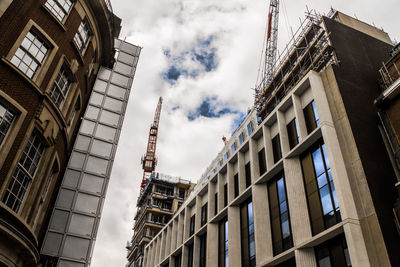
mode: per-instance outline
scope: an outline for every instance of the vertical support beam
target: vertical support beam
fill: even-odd
[[[311,226],[307,204],[306,196],[302,174],[302,170],[300,161],[298,157],[294,158],[287,158],[283,161],[285,173],[285,178],[289,210],[291,226],[293,237],[293,242],[295,246],[296,246],[312,237]]]
[[[258,164],[258,150],[257,141],[251,138],[249,138],[249,144],[250,162],[251,174],[251,178],[252,184],[260,175],[259,167]]]
[[[256,257],[256,262],[257,266],[264,262],[273,258],[272,235],[271,230],[270,219],[269,204],[267,186],[266,184],[255,184],[252,188],[252,193],[253,209],[254,217]]]
[[[317,265],[314,253],[314,249],[312,248],[305,248],[303,249],[299,249],[295,250],[295,254],[296,266],[299,267],[317,267]]]
[[[282,157],[284,157],[290,150],[290,148],[288,138],[288,134],[287,130],[285,117],[283,113],[282,112],[278,110],[277,113],[277,120],[278,128],[280,136],[280,140],[282,152]]]
[[[292,96],[294,110],[297,121],[298,130],[299,132],[300,140],[304,140],[307,136],[308,135],[306,125],[304,114],[302,107],[300,98],[298,95],[294,94]]]
[[[177,229],[178,225],[176,224],[178,224],[177,220],[174,219],[173,218],[171,223],[172,225],[171,243],[171,252],[174,252],[176,248],[177,242]]]
[[[238,166],[239,184],[239,194],[246,190],[245,170],[245,162],[244,155],[242,152],[238,151],[237,153],[238,157]]]
[[[171,238],[172,228],[170,224],[166,227],[167,234],[166,237],[166,246],[165,251],[166,255],[169,255],[171,252]]]
[[[183,233],[183,240],[186,241],[189,237],[189,233],[190,217],[190,213],[191,209],[187,206],[185,208],[184,218]]]
[[[222,210],[224,207],[224,186],[225,182],[224,177],[219,171],[218,176],[218,212]],[[199,212],[198,214],[200,214]]]
[[[241,260],[241,249],[240,214],[240,208],[237,206],[232,206],[228,208],[228,252],[229,266],[234,267],[242,267]]]
[[[161,241],[160,248],[161,246],[160,258],[163,259],[164,259],[166,255],[165,251],[166,241],[166,233],[164,230],[161,234]]]
[[[208,187],[208,218],[209,220],[216,215],[214,213],[215,202],[215,198],[216,186],[218,185],[212,182],[209,182]]]
[[[198,236],[194,235],[194,239],[193,252],[193,266],[199,266],[200,260],[200,240]]]
[[[209,223],[207,227],[207,256],[206,265],[209,266],[213,266],[218,265],[218,223]],[[197,266],[199,265],[195,265],[193,266]]]
[[[234,200],[234,191],[233,166],[228,161],[227,166],[227,173],[226,177],[228,188],[228,204],[232,201]]]
[[[201,215],[202,197],[198,195],[196,197],[195,210],[196,208],[195,223],[195,233],[200,229],[201,221]]]
[[[267,156],[266,159],[267,171],[271,169],[274,165],[273,153],[271,137],[270,128],[265,124],[262,126],[263,128],[264,143],[265,151]]]

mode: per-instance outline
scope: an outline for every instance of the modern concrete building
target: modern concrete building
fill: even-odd
[[[185,199],[193,188],[194,184],[187,180],[155,172],[153,172],[147,182],[137,201],[137,212],[135,216],[134,233],[131,242],[129,242],[127,247],[128,251],[128,267],[142,267],[143,265],[144,248],[150,241],[170,220],[174,214],[182,204]]]
[[[139,54],[141,48],[114,39],[119,36],[121,20],[113,14],[109,0],[41,0],[37,1],[5,0],[0,3],[0,169],[0,266],[87,266],[90,260],[91,251],[71,263],[64,264],[56,258],[49,261],[46,255],[63,256],[68,246],[83,252],[88,241],[92,251],[105,192],[124,112]],[[89,220],[95,224],[91,233],[87,232]],[[71,195],[74,200],[70,206],[65,206]],[[71,243],[86,237],[84,245],[79,242]],[[80,231],[76,232],[76,222]],[[58,205],[64,200],[64,206]],[[92,210],[96,204],[97,210]]]
[[[372,103],[379,94],[378,81],[380,64],[386,60],[393,44],[387,34],[381,30],[337,11],[332,11],[328,16],[309,15],[278,62],[275,77],[267,83],[254,107],[201,178],[191,194],[178,210],[170,221],[150,242],[144,249],[144,266],[279,266],[318,267],[335,266],[400,266],[400,239],[393,218],[394,197],[386,195],[395,193],[395,183],[381,181],[394,181],[396,177],[377,126],[377,110]]]

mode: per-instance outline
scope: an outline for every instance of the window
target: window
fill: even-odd
[[[83,51],[86,47],[89,41],[91,35],[91,31],[89,25],[89,24],[86,19],[84,19],[79,26],[78,30],[74,37],[74,41],[80,51]]]
[[[179,192],[178,195],[179,193],[179,198],[183,198],[181,199],[185,198],[185,189],[181,188],[179,188]]]
[[[58,168],[57,163],[55,163],[49,175],[46,180],[45,186],[42,192],[41,197],[41,202],[43,202],[45,198],[50,184],[54,177],[58,171]]]
[[[253,130],[253,126],[251,122],[247,125],[248,135],[249,136],[252,134]]]
[[[236,143],[233,143],[231,147],[232,154],[234,154],[236,150]]]
[[[190,236],[192,236],[194,234],[195,228],[195,215],[193,215],[190,219],[189,235]]]
[[[315,253],[318,265],[320,267],[343,266],[343,267],[348,266],[346,267],[352,266],[348,249],[344,234],[342,234],[332,239],[327,241],[320,245],[315,248]]]
[[[292,257],[292,258],[280,263],[280,264],[274,266],[277,267],[296,267],[296,262],[295,257]]]
[[[274,163],[278,162],[282,157],[281,146],[280,141],[280,137],[278,133],[272,140],[272,147],[273,151]]]
[[[71,79],[69,79],[66,66],[62,66],[55,80],[50,92],[50,96],[51,98],[58,107],[60,107],[62,103],[65,99],[67,94],[68,89],[71,83]]]
[[[314,100],[312,102],[305,107],[303,111],[304,111],[305,120],[308,133],[310,133],[320,125],[319,118],[316,108]]]
[[[262,149],[258,152],[258,156],[259,166],[260,176],[265,173],[266,169],[266,159],[265,152],[264,148]]]
[[[206,251],[207,247],[206,243],[207,237],[207,233],[206,233],[201,236],[200,237],[200,262],[199,267],[206,267]]]
[[[285,182],[283,172],[274,178],[268,185],[268,191],[270,211],[273,246],[274,255],[277,255],[290,248],[293,246],[291,231],[290,221],[289,216],[289,210],[286,193]]]
[[[244,133],[241,133],[239,136],[239,144],[241,145],[244,141]]]
[[[189,267],[193,267],[193,244],[189,244],[191,245],[188,245],[188,262],[187,266]]]
[[[218,193],[215,193],[214,200],[214,214],[216,215],[218,212]]]
[[[245,166],[245,174],[246,184],[246,188],[250,186],[251,184],[251,173],[250,162],[248,162]]]
[[[207,208],[208,207],[207,203],[203,205],[201,209],[201,226],[205,225],[207,221],[207,211],[208,213]]]
[[[12,112],[2,105],[0,103],[0,145],[2,144],[13,121],[15,116]]]
[[[224,160],[226,163],[227,159],[228,161],[229,155],[227,151],[224,155]]]
[[[61,23],[68,14],[71,9],[72,5],[72,2],[69,0],[47,0],[45,4],[45,5],[57,19],[58,19]]]
[[[299,142],[299,133],[297,125],[297,120],[294,118],[287,126],[288,137],[289,141],[289,145],[291,149],[296,146]]]
[[[224,207],[226,207],[228,203],[228,189],[227,184],[224,184]]]
[[[181,267],[181,262],[182,254],[179,254],[175,256],[175,262],[174,266],[177,267]]]
[[[241,214],[241,237],[242,259],[242,267],[254,267],[256,263],[255,248],[254,225],[253,207],[251,199],[240,206],[240,210]]]
[[[234,197],[236,198],[239,194],[239,179],[238,174],[237,172],[234,176]]]
[[[33,29],[27,33],[21,44],[11,59],[11,63],[13,64],[27,76],[31,79],[40,67],[44,60],[49,50],[49,46]]]
[[[218,161],[217,168],[220,169],[222,164],[221,165],[221,161],[222,160]]]
[[[335,188],[333,181],[330,167],[326,152],[326,148],[322,141],[319,141],[308,151],[301,156],[301,160],[307,196],[308,204],[310,210],[310,214],[313,234],[317,234],[341,221],[340,211],[336,195]]]
[[[44,150],[44,146],[36,130],[34,130],[29,138],[21,157],[13,174],[2,201],[10,208],[17,213],[30,183],[33,178],[35,173],[38,166]]]
[[[228,257],[228,222],[227,218],[224,218],[219,224],[219,266],[223,267],[227,267],[229,266]]]

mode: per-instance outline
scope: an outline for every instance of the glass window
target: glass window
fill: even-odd
[[[227,151],[224,155],[224,161],[226,162],[227,161],[229,156],[228,157],[228,153]]]
[[[85,190],[92,193],[101,194],[104,181],[104,178],[89,174],[84,173],[80,186],[81,191],[82,190]]]
[[[82,259],[86,259],[89,248],[90,240],[72,236],[67,236],[65,240],[64,248],[63,249],[62,256],[80,260]]]
[[[68,230],[68,232],[76,234],[84,235],[90,237],[92,234],[93,227],[95,218],[78,214],[73,213],[71,219]]]
[[[258,152],[258,156],[259,166],[260,176],[264,174],[265,173],[267,168],[266,167],[266,159],[265,152],[264,148],[262,149]]]
[[[241,145],[244,141],[244,135],[242,132],[239,136],[239,144]]]
[[[251,122],[247,124],[248,135],[250,136],[252,134],[253,130],[253,126]]]
[[[251,171],[250,162],[248,162],[245,166],[245,174],[246,188],[250,186],[252,182],[251,179]]]
[[[208,207],[207,203],[203,205],[201,209],[201,226],[205,225],[207,221]]]
[[[13,121],[15,116],[12,112],[2,105],[0,103],[0,145],[1,145]]]
[[[117,126],[119,121],[120,115],[115,113],[104,110],[103,110],[100,116],[100,120],[99,121],[103,123],[109,124],[115,126]]]
[[[12,65],[13,64],[27,76],[31,79],[33,76],[40,67],[44,60],[47,54],[49,49],[49,45],[37,34],[32,30],[27,33],[20,46],[15,53],[11,60]]]
[[[273,151],[274,163],[278,162],[282,157],[281,147],[280,138],[279,134],[277,134],[272,140],[272,147]]]
[[[87,120],[83,120],[82,124],[81,125],[80,133],[89,134],[87,135],[91,135],[93,134],[94,126],[95,128],[95,123]]]
[[[199,267],[206,267],[207,245],[207,233],[206,233],[201,236],[200,237],[200,260]]]
[[[316,108],[314,100],[306,106],[303,111],[304,113],[306,125],[308,133],[310,133],[320,125],[319,118]]]
[[[242,259],[242,267],[255,267],[255,247],[254,226],[253,207],[251,199],[240,206],[240,210],[241,220],[241,237]]]
[[[189,267],[193,267],[193,244],[189,244],[191,245],[188,245],[188,262],[187,266]]]
[[[117,62],[115,65],[115,71],[119,72],[125,75],[130,75],[132,70],[132,67],[128,65],[124,64],[120,62]]]
[[[118,61],[120,61],[127,64],[132,65],[133,65],[134,61],[134,56],[131,55],[123,52],[121,50],[118,56]]]
[[[107,86],[107,82],[97,79],[94,85],[93,90],[94,90],[101,93],[105,93]],[[100,75],[100,70],[99,73]]]
[[[87,151],[88,147],[89,147],[90,141],[91,139],[88,137],[80,135],[78,135],[76,140],[74,148],[77,149],[85,151]]]
[[[89,102],[94,105],[101,106],[103,101],[104,95],[96,92],[93,92],[91,95],[91,97]]]
[[[62,241],[63,235],[58,233],[48,232],[45,239],[42,250],[43,255],[44,254],[57,256]]]
[[[61,188],[58,197],[56,204],[56,207],[59,207],[69,209],[71,208],[73,199],[75,194],[75,191],[73,191]]]
[[[348,267],[352,266],[348,252],[346,240],[344,235],[340,233],[340,235],[329,240],[315,247],[315,253],[319,267],[343,266],[348,266]]]
[[[114,97],[118,98],[123,99],[125,98],[126,90],[118,86],[111,84],[110,83],[109,88],[107,94]]]
[[[98,140],[94,140],[90,151],[93,154],[97,154],[97,155],[109,158],[111,154],[112,150],[112,144],[102,141]]]
[[[85,18],[81,23],[78,28],[78,30],[74,37],[74,41],[79,50],[82,51],[85,49],[89,41],[91,34],[91,32],[88,21]]]
[[[58,19],[61,23],[68,14],[71,9],[72,5],[72,2],[69,0],[47,0],[45,4],[45,5],[57,19]]]
[[[62,66],[57,76],[49,93],[50,97],[59,108],[64,101],[66,97],[71,81],[68,77],[67,68],[64,66]]]
[[[61,210],[55,209],[54,210],[49,227],[49,229],[53,229],[54,230],[63,232],[65,229],[67,223],[69,212]]]
[[[139,48],[137,46],[124,42],[123,42],[121,46],[121,50],[130,54],[132,54],[137,55],[139,51],[138,52]]]
[[[37,131],[35,129],[30,136],[24,149],[22,155],[12,176],[9,184],[4,195],[2,202],[4,203],[15,212],[18,212],[21,203],[28,188],[29,184],[33,178],[42,156],[44,151],[44,145],[41,140]]]
[[[94,214],[98,213],[97,212],[98,205],[99,201],[99,197],[94,196],[82,193],[78,193],[77,199],[76,202],[74,209],[78,211]]]
[[[297,125],[297,121],[295,117],[287,126],[288,137],[289,141],[289,145],[291,149],[295,147],[299,142],[300,139]]]
[[[100,110],[99,108],[89,105],[88,106],[86,112],[86,113],[85,117],[89,119],[97,120],[98,118],[98,117]]]
[[[113,98],[107,97],[106,97],[104,105],[104,108],[106,108],[115,112],[121,112],[122,110],[123,102],[119,100]]]
[[[86,154],[81,153],[73,151],[71,155],[69,165],[69,167],[80,169],[82,169],[83,165],[85,160]]]
[[[236,143],[233,143],[231,147],[232,154],[234,154],[236,150]]]
[[[114,140],[116,133],[117,130],[114,128],[99,124],[97,128],[95,136],[112,142]]]
[[[101,69],[100,67],[97,77],[98,78],[105,80],[109,80],[111,72],[112,71],[103,67]]]
[[[238,174],[237,172],[234,176],[234,197],[236,198],[239,194],[239,179]]]
[[[219,266],[223,266],[227,267],[229,266],[228,257],[228,248],[229,250],[228,241],[228,221],[225,217],[219,224]]]
[[[129,78],[125,76],[114,72],[111,79],[111,82],[117,85],[125,87],[128,85],[129,79]]]
[[[79,171],[71,170],[72,169],[67,169],[65,173],[63,181],[63,185],[75,188],[77,187],[79,181],[80,173]]]
[[[190,236],[194,234],[195,228],[195,215],[193,215],[192,217],[191,215],[190,221],[189,234]]]
[[[86,170],[92,172],[96,174],[105,175],[107,170],[108,162],[108,160],[106,160],[99,158],[91,156],[89,156],[86,167]]]

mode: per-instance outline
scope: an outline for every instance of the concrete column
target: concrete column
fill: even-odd
[[[159,265],[160,261],[160,242],[158,237],[155,244],[155,260],[154,265]]]
[[[166,233],[164,230],[161,234],[161,241],[160,248],[161,246],[160,258],[163,259],[164,259],[166,255],[165,251],[166,241]]]
[[[217,266],[218,264],[218,223],[209,223],[207,227],[207,256],[206,265],[209,266]],[[195,265],[193,266],[197,266],[199,265]]]
[[[273,258],[273,254],[272,237],[270,221],[269,202],[268,197],[267,184],[257,184],[252,186],[252,197],[254,218],[255,236],[256,258],[256,264],[259,265],[264,262]]]
[[[287,154],[290,150],[290,147],[288,139],[288,134],[287,130],[285,117],[283,113],[282,112],[278,110],[277,113],[277,119],[278,129],[280,136],[280,140],[282,152],[282,157]]]
[[[270,129],[271,128],[267,127],[264,123],[263,128],[264,143],[265,151],[267,156],[266,159],[267,171],[271,169],[274,165],[274,162],[272,145]]]
[[[215,193],[217,184],[213,183],[214,182],[209,182],[208,189],[208,219],[210,219],[214,217],[215,216],[214,212],[215,206]]]
[[[237,206],[232,206],[228,208],[228,251],[229,267],[241,267],[241,249],[240,214],[240,208]]]
[[[285,178],[288,202],[290,218],[293,240],[295,246],[312,237],[311,225],[309,219],[306,195],[302,174],[301,164],[299,158],[298,157],[294,158],[288,158],[283,161],[285,173]]]
[[[171,252],[175,251],[177,243],[177,229],[178,225],[176,224],[178,224],[176,220],[174,218],[171,223],[172,223],[172,227],[171,242]]]
[[[258,177],[259,179],[260,174],[258,160],[258,148],[257,141],[252,139],[253,138],[249,138],[249,146],[250,160],[251,178],[252,184]]]
[[[194,235],[194,239],[193,252],[193,266],[199,266],[200,260],[200,240],[198,236]]]
[[[183,240],[186,241],[189,237],[189,233],[190,217],[190,208],[186,206],[185,209],[184,217],[183,232]]]
[[[307,129],[304,114],[301,103],[300,97],[297,95],[293,94],[292,97],[294,110],[297,122],[297,123],[300,139],[303,140],[308,136]]]
[[[196,202],[194,207],[196,211],[195,220],[195,233],[200,229],[201,221],[201,213],[202,199],[201,197],[197,195],[196,198]]]
[[[166,255],[169,255],[171,252],[171,238],[172,228],[173,227],[169,226],[166,228],[167,234],[166,234],[165,251]]]
[[[148,259],[149,254],[148,253],[148,249],[145,249],[144,252],[143,266],[146,267],[148,267],[148,261],[149,257]]]
[[[232,200],[233,202],[234,196],[234,185],[233,170],[233,166],[228,161],[227,166],[227,173],[226,177],[228,186],[228,205]]]
[[[177,246],[180,246],[183,242],[184,220],[184,215],[180,214],[179,213],[178,220],[178,224],[177,241]]]
[[[169,262],[168,263],[169,267],[175,267],[175,257],[171,256],[169,258]]]
[[[314,249],[312,248],[305,248],[303,249],[299,249],[295,250],[295,254],[296,266],[299,267],[317,267],[317,264],[314,253]]]
[[[222,210],[224,207],[224,187],[225,181],[224,176],[220,173],[218,173],[218,212]]]
[[[181,258],[182,256],[181,260],[182,266],[183,267],[187,266],[188,256],[188,250],[187,246],[183,245],[182,248],[182,255]]]
[[[238,166],[239,184],[239,194],[241,194],[245,189],[246,191],[246,187],[245,170],[245,158],[243,153],[239,151],[238,150],[237,156],[238,154]]]

